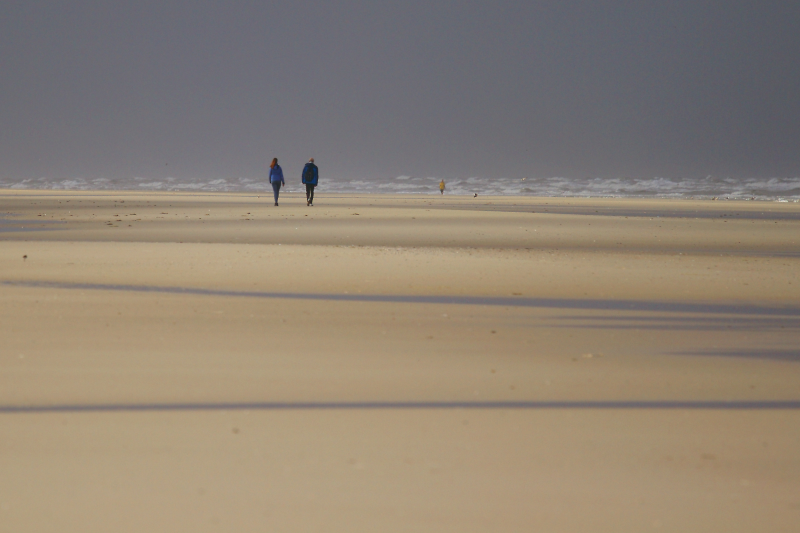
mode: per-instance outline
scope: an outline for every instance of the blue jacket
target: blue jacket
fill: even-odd
[[[279,182],[285,185],[283,174],[280,165],[276,164],[273,168],[270,169],[269,178],[270,183]]]
[[[308,162],[304,167],[302,174],[302,184],[311,184],[316,186],[318,183],[318,167],[314,163]],[[311,170],[311,179],[307,179],[306,176],[309,169]]]

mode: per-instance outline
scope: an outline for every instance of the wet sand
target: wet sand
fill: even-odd
[[[322,190],[313,208],[298,195],[284,195],[277,209],[267,195],[0,191],[0,531],[38,530],[91,531],[321,530],[328,531],[643,531],[794,531],[800,511],[800,205],[761,202],[324,195]]]

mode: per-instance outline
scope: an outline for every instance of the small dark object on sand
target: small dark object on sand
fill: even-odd
[[[26,260],[28,256],[27,255],[23,255],[23,261],[24,261]]]

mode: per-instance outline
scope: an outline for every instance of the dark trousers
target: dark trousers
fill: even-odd
[[[313,203],[315,185],[311,184],[306,184],[306,192],[307,202],[309,203]]]
[[[281,183],[282,182],[278,181],[276,182],[272,182],[272,184],[274,195],[276,205],[278,203],[279,193],[281,187]]]

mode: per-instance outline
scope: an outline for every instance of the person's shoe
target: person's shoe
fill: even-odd
[[[279,205],[278,202],[275,202],[274,206],[278,206]]]
[[[307,206],[310,206],[311,204],[311,202],[309,201],[307,201]]]

